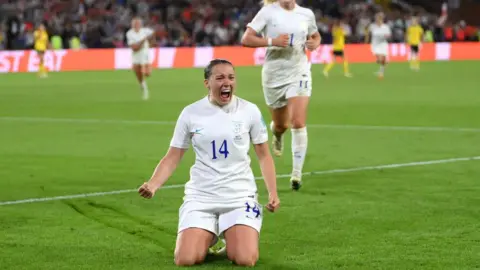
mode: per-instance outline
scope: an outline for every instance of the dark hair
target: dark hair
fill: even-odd
[[[216,65],[225,64],[231,65],[233,68],[233,64],[229,61],[224,59],[213,59],[215,60],[211,60],[210,62],[204,70],[204,79],[209,79],[212,74],[212,70]]]

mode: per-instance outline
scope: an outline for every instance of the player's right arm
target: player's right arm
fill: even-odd
[[[170,147],[166,154],[161,160],[156,167],[152,176],[149,181],[145,183],[139,188],[139,192],[142,197],[149,198],[153,197],[155,193],[170,177],[173,173],[183,157],[187,149],[178,148],[174,147]]]
[[[184,110],[180,115],[175,128],[173,137],[171,141],[169,150],[156,167],[153,174],[148,182],[144,183],[139,189],[138,191],[142,197],[148,198],[152,198],[157,190],[169,179],[182,159],[190,144],[190,135],[187,116]]]
[[[127,32],[127,45],[135,52],[139,51],[142,47],[146,39],[143,39],[139,41],[135,41],[135,40],[131,34],[130,35],[130,31],[128,34]]]
[[[134,43],[128,46],[134,51],[135,52],[139,51],[142,47],[144,43],[147,40],[145,39],[142,40],[136,43]]]
[[[243,35],[241,40],[241,44],[246,47],[252,47],[252,48],[273,46],[282,47],[287,47],[289,44],[289,40],[290,38],[288,34],[282,34],[275,38],[265,38],[258,35],[265,30],[268,20],[267,10],[264,6],[257,14],[252,21],[247,26],[247,28]]]

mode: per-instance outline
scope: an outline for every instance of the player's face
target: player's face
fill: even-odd
[[[377,25],[378,24],[382,24],[384,20],[383,15],[378,15],[376,18]]]
[[[132,21],[132,27],[133,29],[137,29],[137,30],[141,28],[142,25],[140,20],[136,19]]]
[[[213,67],[211,75],[209,79],[205,80],[205,85],[209,90],[211,98],[220,106],[227,105],[231,101],[236,85],[235,72],[232,66],[228,64],[220,64]]]
[[[45,27],[42,23],[40,26],[39,24],[39,29],[40,31],[44,31],[45,29]]]
[[[415,17],[413,17],[412,20],[412,24],[416,25],[417,23],[418,25],[418,19]]]

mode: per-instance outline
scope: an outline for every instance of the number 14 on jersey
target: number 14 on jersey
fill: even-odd
[[[211,141],[212,149],[212,159],[217,159],[217,154],[225,156],[223,157],[226,158],[229,156],[227,140],[223,140],[223,141],[218,149],[217,148],[217,142],[218,141],[215,140]]]

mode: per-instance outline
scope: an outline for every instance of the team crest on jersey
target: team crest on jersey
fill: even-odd
[[[243,140],[241,135],[242,131],[243,123],[242,121],[234,121],[232,122],[233,126],[234,140],[237,141]]]
[[[233,121],[233,132],[236,134],[240,134],[242,129],[243,123],[242,121]]]

